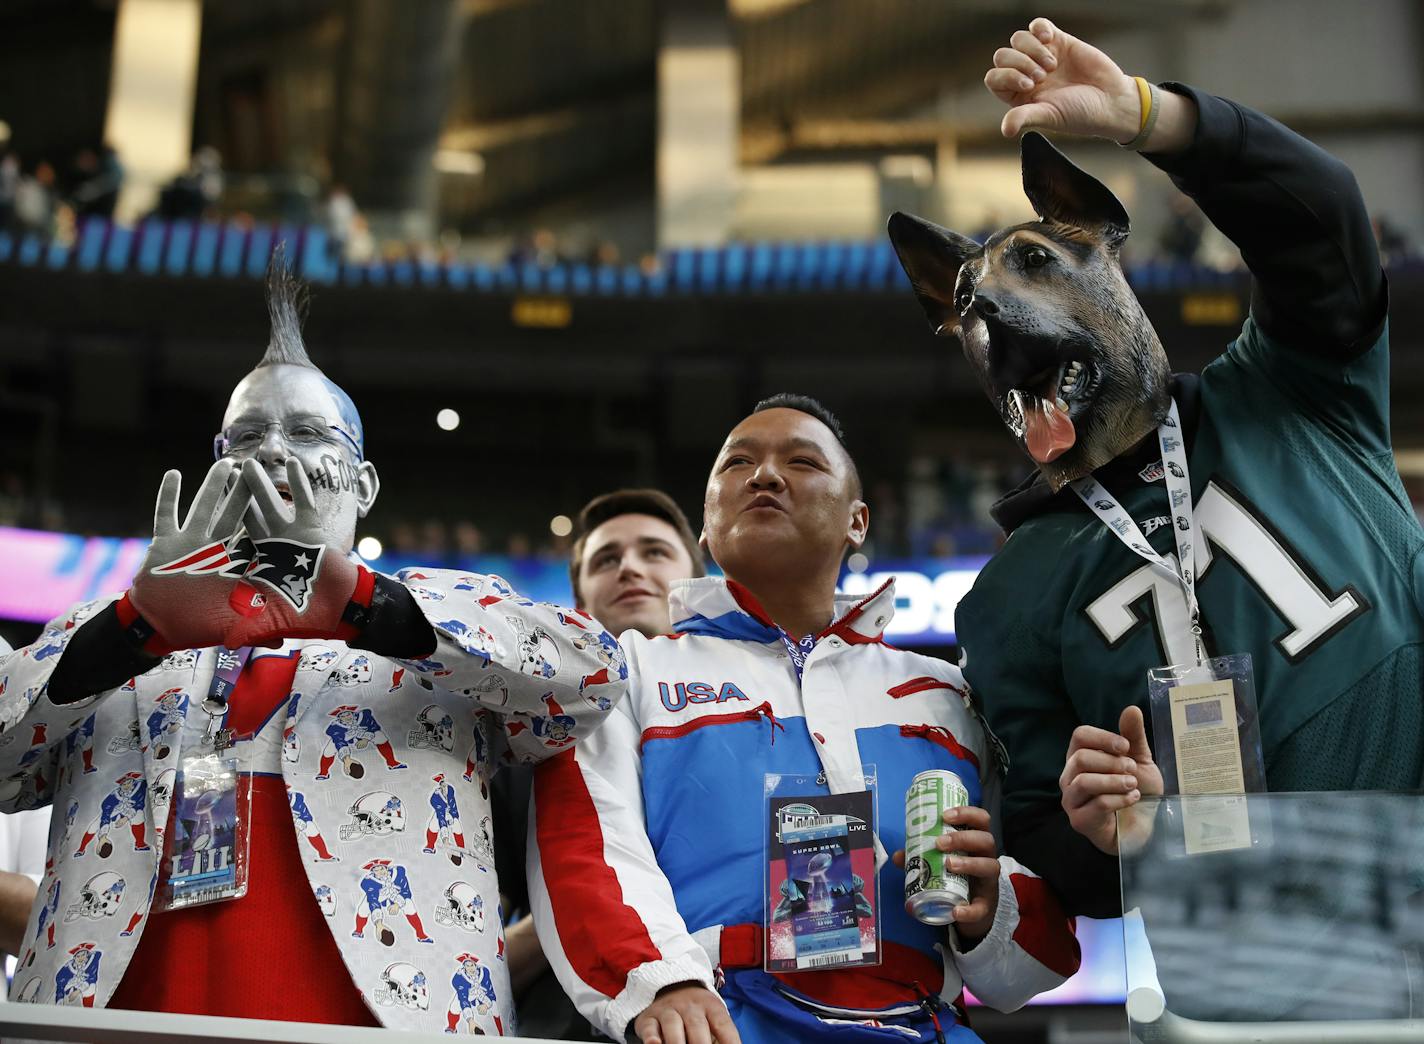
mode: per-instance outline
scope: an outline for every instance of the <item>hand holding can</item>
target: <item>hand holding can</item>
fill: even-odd
[[[906,796],[906,909],[913,917],[930,924],[955,924],[961,938],[971,942],[983,938],[992,927],[998,899],[999,863],[988,811],[968,804],[969,795],[958,775],[948,770],[930,770],[915,777]]]

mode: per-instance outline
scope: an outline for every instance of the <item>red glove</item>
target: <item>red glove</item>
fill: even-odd
[[[234,601],[244,605],[259,605],[260,611],[250,615],[234,612],[222,641],[231,649],[247,645],[278,645],[285,638],[328,638],[346,641],[359,635],[374,587],[374,574],[327,546],[313,492],[299,461],[294,458],[287,461],[288,487],[292,493],[294,511],[291,516],[265,471],[253,459],[245,462],[240,477],[261,515],[261,521],[249,515],[249,528],[253,533],[254,559],[234,592]]]
[[[235,462],[224,460],[216,462],[209,470],[183,523],[178,522],[177,511],[182,475],[174,469],[164,475],[157,498],[153,540],[130,588],[115,606],[120,623],[139,647],[153,656],[177,650],[224,645],[226,631],[245,613],[255,610],[233,599],[234,582],[250,565],[253,547],[242,532],[242,517],[250,503],[250,493],[239,479]]]

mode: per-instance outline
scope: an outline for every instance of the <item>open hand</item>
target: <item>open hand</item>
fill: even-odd
[[[229,460],[219,460],[210,467],[183,521],[179,522],[178,507],[182,482],[181,472],[169,470],[162,479],[156,502],[153,538],[127,595],[132,605],[157,633],[149,651],[204,648],[223,644],[225,631],[239,615],[229,603],[238,577],[248,564],[237,537],[250,500],[245,487],[237,480],[236,466]]]
[[[632,1028],[641,1044],[740,1044],[740,1037],[722,1000],[712,991],[697,983],[683,983],[664,988],[652,1003],[634,1021]]]
[[[1124,144],[1136,137],[1143,114],[1136,84],[1103,52],[1061,30],[1048,19],[1040,17],[1012,35],[1009,47],[999,48],[984,81],[987,88],[1010,108],[1000,124],[1004,137],[1015,138],[1026,129],[1052,130],[1087,136],[1107,137]]]
[[[1130,705],[1120,715],[1119,734],[1084,724],[1074,730],[1060,779],[1061,803],[1074,829],[1106,854],[1119,855],[1118,811],[1135,807],[1144,795],[1161,795],[1164,789],[1162,773],[1154,761],[1141,709]],[[1130,851],[1151,836],[1150,816],[1124,816],[1122,841]]]

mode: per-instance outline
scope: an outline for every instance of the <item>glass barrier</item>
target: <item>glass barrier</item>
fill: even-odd
[[[1121,856],[1128,1018],[1133,1041],[1145,1044],[1261,1041],[1261,1044],[1389,1044],[1394,1041],[1424,1042],[1424,797],[1383,792],[1259,794],[1229,799],[1199,795],[1144,800],[1134,811],[1120,814],[1119,833],[1141,839]],[[1244,813],[1250,828],[1212,833],[1213,826]],[[1221,815],[1222,802],[1240,802],[1226,818]],[[1123,814],[1137,816],[1137,830],[1122,821]]]

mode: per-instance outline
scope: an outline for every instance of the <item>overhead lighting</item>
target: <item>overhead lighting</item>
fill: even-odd
[[[357,544],[357,552],[364,559],[369,561],[379,559],[383,553],[383,546],[380,540],[372,536],[367,536],[360,539]]]
[[[869,566],[869,560],[867,556],[860,552],[855,552],[850,555],[847,560],[847,568],[851,573],[860,574],[865,573]]]
[[[448,431],[453,431],[460,425],[460,415],[456,410],[449,408],[445,408],[438,411],[436,418],[437,425],[441,430]]]
[[[485,162],[482,155],[478,152],[449,149],[437,149],[432,156],[432,166],[440,173],[465,176],[481,176],[485,169]]]
[[[573,526],[572,520],[566,515],[561,514],[555,516],[550,522],[549,527],[552,534],[557,537],[563,537],[567,536],[571,533]]]

